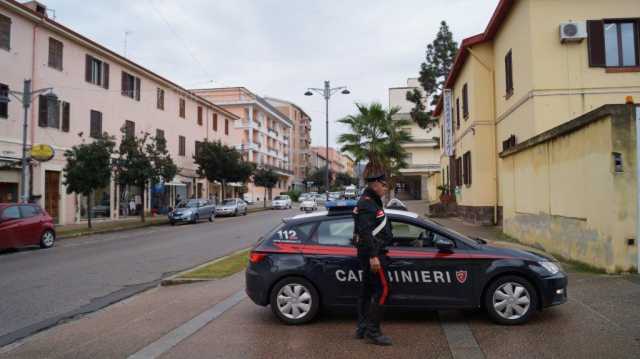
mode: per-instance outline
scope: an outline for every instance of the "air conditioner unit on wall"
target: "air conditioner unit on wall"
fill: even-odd
[[[569,42],[579,42],[587,37],[586,24],[584,21],[570,21],[561,23],[559,28],[560,30],[560,39],[562,43]]]

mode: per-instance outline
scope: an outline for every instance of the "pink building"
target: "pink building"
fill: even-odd
[[[272,192],[276,194],[289,190],[293,182],[293,174],[291,161],[292,153],[291,143],[293,132],[293,123],[290,118],[264,99],[243,87],[230,87],[226,88],[199,89],[191,91],[199,96],[206,99],[232,113],[241,119],[234,124],[232,139],[238,149],[244,153],[246,159],[260,166],[272,168],[280,176],[280,180]],[[256,200],[264,197],[265,189],[249,183],[246,198]]]
[[[303,182],[311,167],[311,155],[310,148],[311,138],[310,134],[311,126],[311,118],[298,106],[291,102],[275,98],[267,97],[266,100],[274,106],[281,112],[289,117],[293,123],[293,135],[291,143],[292,159],[292,169],[294,174],[293,181],[293,187],[303,191],[305,187]]]
[[[236,130],[242,123],[239,116],[106,48],[47,17],[44,6],[36,2],[21,4],[12,0],[1,0],[0,6],[0,95],[6,95],[8,90],[22,91],[23,79],[32,79],[32,89],[51,87],[58,98],[35,97],[28,114],[28,145],[42,143],[52,145],[56,156],[48,162],[31,162],[29,180],[31,197],[40,203],[61,224],[78,222],[87,217],[84,199],[75,194],[66,194],[63,170],[65,163],[63,151],[83,141],[90,141],[103,131],[120,137],[120,127],[125,126],[136,133],[147,132],[154,136],[165,136],[172,157],[180,169],[175,179],[148,187],[147,203],[140,203],[140,189],[117,185],[112,179],[110,186],[95,192],[93,216],[113,219],[132,214],[142,209],[156,208],[161,210],[174,205],[177,198],[219,196],[219,186],[197,176],[193,157],[197,141],[218,140],[233,146]],[[13,100],[8,104],[0,106],[0,201],[16,201],[20,192],[20,169],[17,165],[21,157],[23,110],[20,102]],[[278,168],[288,168],[288,150],[285,135],[290,127],[277,120],[279,133],[275,136],[269,132],[264,146],[277,154],[263,160]],[[265,128],[274,127],[265,120]],[[271,114],[268,118],[277,118],[278,114]]]

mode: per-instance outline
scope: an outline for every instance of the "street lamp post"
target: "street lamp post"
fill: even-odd
[[[329,199],[329,163],[330,165],[329,156],[329,101],[330,97],[339,91],[343,94],[350,94],[350,91],[344,86],[339,87],[331,88],[330,81],[324,81],[324,88],[308,88],[306,92],[305,91],[305,96],[311,96],[314,92],[319,94],[323,96],[325,100],[326,134],[326,146],[325,150],[326,156],[325,176],[326,192],[326,201],[330,200]]]
[[[28,118],[28,110],[31,105],[33,95],[44,92],[49,92],[49,95],[55,97],[55,96],[52,92],[52,88],[45,88],[31,91],[31,80],[24,80],[23,88],[23,92],[14,91],[10,91],[7,93],[21,102],[24,110],[23,121],[22,152],[21,165],[21,186],[22,184],[21,203],[28,203],[28,187],[26,181],[26,174],[28,161],[27,154],[27,140]],[[0,97],[0,103],[9,103],[10,101],[9,96]]]

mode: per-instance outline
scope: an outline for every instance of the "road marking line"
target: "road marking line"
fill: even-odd
[[[139,359],[156,358],[165,353],[178,344],[220,316],[247,297],[244,290],[240,290],[187,322],[181,325],[157,340],[128,357],[130,359]]]
[[[451,353],[454,359],[469,358],[476,359],[474,358],[482,359],[486,358],[478,344],[462,314],[458,311],[438,311],[438,315],[440,320],[441,326],[443,330]]]

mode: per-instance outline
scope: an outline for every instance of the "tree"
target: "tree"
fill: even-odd
[[[253,181],[256,186],[261,186],[265,188],[264,197],[263,199],[264,205],[265,208],[266,206],[267,189],[271,195],[272,188],[278,183],[279,177],[273,170],[269,168],[265,168],[261,167],[256,170],[253,175]]]
[[[209,182],[217,181],[222,184],[222,200],[224,200],[226,192],[226,184],[229,182],[239,182],[243,183],[247,182],[254,170],[253,164],[244,160],[241,153],[235,149],[225,145],[218,141],[210,142],[205,140],[201,145],[194,159],[198,167],[197,173],[201,176],[206,177]]]
[[[416,89],[407,92],[406,99],[415,105],[411,112],[411,118],[422,128],[429,128],[436,122],[426,110],[424,102],[429,100],[431,107],[435,105],[441,95],[446,78],[450,71],[457,52],[458,46],[457,42],[453,40],[453,36],[446,22],[442,21],[436,37],[431,44],[427,45],[425,56],[425,60],[421,65],[419,75],[419,81],[424,91],[424,94]]]
[[[343,172],[339,173],[335,176],[335,181],[334,181],[336,186],[344,187],[356,183],[355,179],[348,174],[349,173],[347,173]]]
[[[138,137],[134,134],[127,134],[125,127],[121,128],[122,136],[118,151],[118,157],[114,161],[114,165],[117,183],[138,187],[141,191],[141,199],[144,208],[145,199],[145,192],[147,184],[153,184],[162,181],[169,181],[174,178],[177,172],[177,167],[171,158],[166,146],[166,140],[162,137],[151,137],[148,132],[143,132],[141,137]],[[142,222],[145,222],[145,213],[144,209],[140,212]]]
[[[408,155],[402,144],[411,141],[411,135],[401,129],[411,124],[409,120],[393,119],[399,108],[393,108],[387,111],[378,103],[374,103],[368,106],[361,104],[356,104],[359,114],[347,116],[338,121],[350,127],[350,133],[343,133],[338,139],[338,143],[342,144],[341,151],[350,153],[357,162],[367,162],[363,173],[365,177],[374,173],[384,173],[390,181],[391,186],[394,176],[398,175],[400,169],[407,167],[406,159]]]
[[[326,184],[325,183],[326,179],[325,178],[325,170],[326,166],[322,168],[315,169],[307,173],[307,175],[304,180],[305,184],[313,182],[321,193],[324,190],[329,190],[324,188]],[[330,182],[334,174],[329,170],[329,176]]]
[[[93,208],[91,199],[91,195],[94,190],[108,186],[110,183],[112,169],[111,162],[111,154],[115,146],[114,138],[105,133],[101,137],[90,143],[83,143],[74,146],[70,149],[65,151],[64,155],[67,161],[64,170],[64,182],[67,194],[76,193],[84,195],[86,199],[88,227],[92,229],[91,215]]]

